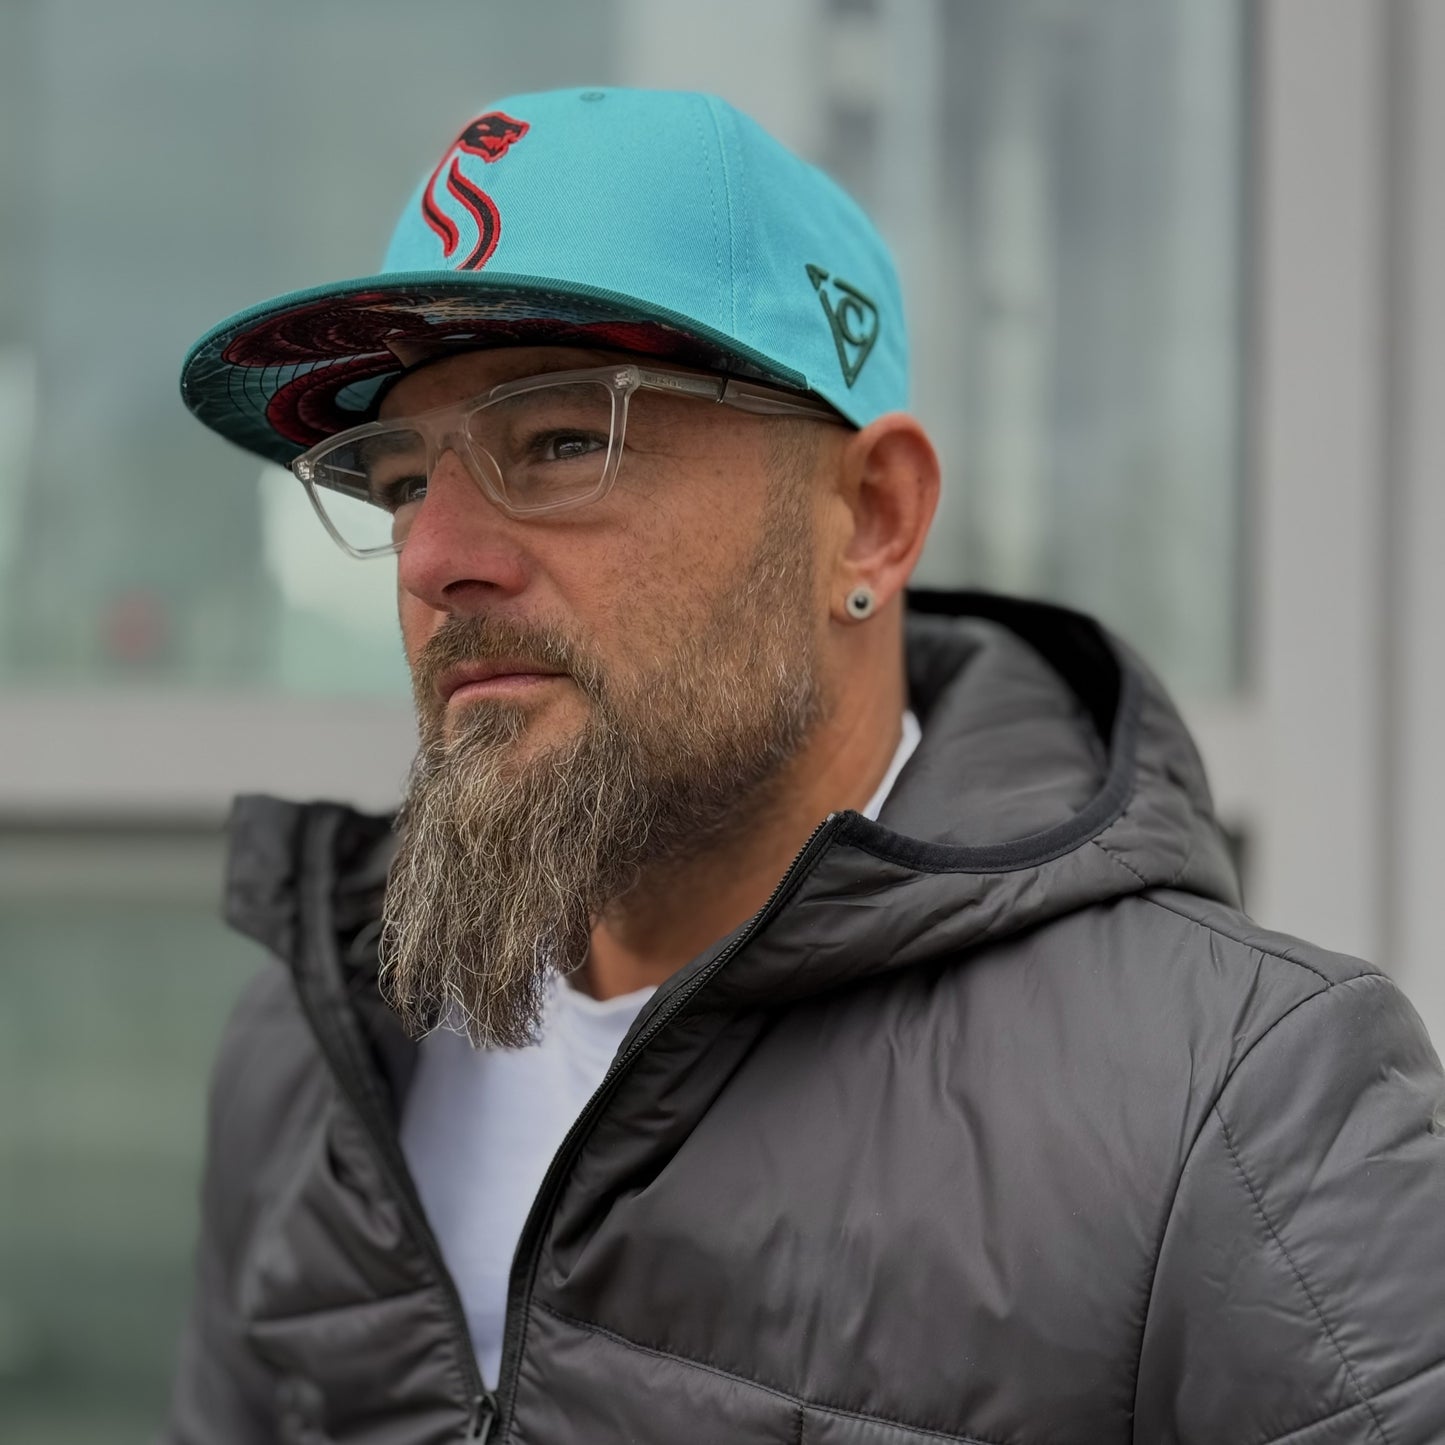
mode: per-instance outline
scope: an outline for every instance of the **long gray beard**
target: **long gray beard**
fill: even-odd
[[[509,745],[520,736],[525,720],[520,713],[477,710],[449,746],[433,745],[420,752],[400,824],[401,842],[388,884],[383,937],[384,979],[389,998],[414,1032],[440,1022],[464,1031],[476,1042],[515,1048],[534,1038],[550,975],[575,967],[586,957],[593,915],[630,885],[652,827],[646,792],[638,787],[628,745],[605,720],[535,766],[508,765]]]
[[[768,783],[796,753],[825,709],[815,681],[810,572],[796,519],[777,527],[745,576],[649,677],[621,694],[609,689],[581,649],[554,632],[486,619],[452,618],[436,635],[416,682],[424,736],[399,822],[400,844],[388,885],[382,924],[383,989],[413,1033],[441,1024],[465,1032],[478,1046],[520,1047],[535,1039],[551,979],[585,963],[596,918],[632,888],[645,868],[717,843],[756,819]],[[586,724],[569,742],[521,762],[516,756],[527,722],[523,709],[475,705],[449,739],[423,701],[426,679],[459,660],[520,656],[566,668],[591,703]]]

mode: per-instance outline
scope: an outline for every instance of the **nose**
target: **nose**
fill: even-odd
[[[530,570],[519,523],[496,506],[470,474],[460,456],[448,449],[436,459],[425,494],[399,553],[398,580],[400,587],[437,611],[469,614],[520,592],[527,584]]]

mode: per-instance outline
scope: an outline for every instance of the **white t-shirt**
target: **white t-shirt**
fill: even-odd
[[[602,1080],[626,1033],[654,990],[650,987],[598,1001],[559,979],[552,980],[536,1045],[517,1050],[476,1050],[463,1035],[441,1028],[421,1040],[417,1070],[402,1113],[401,1143],[429,1221],[459,1291],[483,1377],[494,1388],[498,1379],[508,1282],[513,1255],[530,1208],[558,1146]],[[902,738],[889,769],[863,813],[874,819],[922,733],[911,710],[904,716]]]

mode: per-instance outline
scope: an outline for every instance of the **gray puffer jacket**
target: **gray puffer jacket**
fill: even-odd
[[[457,1300],[398,1147],[396,1123],[413,1056],[376,995],[375,915],[389,850],[387,823],[333,806],[247,800],[237,813],[229,916],[285,962],[257,979],[236,1009],[215,1074],[196,1295],[165,1439],[190,1445],[423,1445],[477,1438],[514,1445],[1113,1445],[1325,1445],[1445,1442],[1445,1078],[1418,1019],[1388,979],[1368,966],[1258,929],[1242,914],[1195,750],[1162,691],[1118,644],[1077,614],[977,596],[922,596],[910,630],[911,697],[925,733],[876,824],[846,812],[822,822],[756,918],[673,976],[644,1011],[547,1173],[514,1259],[500,1388],[483,1388]]]

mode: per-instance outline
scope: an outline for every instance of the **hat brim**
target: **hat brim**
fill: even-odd
[[[567,344],[636,353],[808,390],[807,379],[720,332],[634,297],[528,276],[486,273],[460,278],[455,271],[387,273],[290,293],[235,314],[202,337],[186,356],[180,377],[184,403],[204,424],[253,453],[283,466],[324,437],[371,419],[379,394],[408,367],[401,359],[419,348]]]

